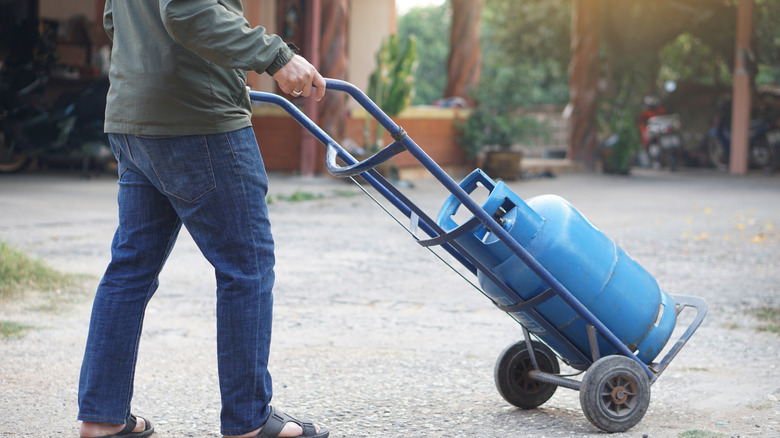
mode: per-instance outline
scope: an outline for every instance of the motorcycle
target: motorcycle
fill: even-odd
[[[107,137],[103,132],[103,124],[106,96],[109,84],[107,78],[99,79],[87,88],[77,93],[62,97],[49,108],[41,100],[48,78],[23,71],[25,77],[33,79],[24,81],[24,86],[18,86],[19,80],[3,80],[0,86],[0,173],[13,173],[25,169],[33,159],[56,161],[79,162],[85,174],[91,167],[101,167],[113,159]]]
[[[639,166],[644,167],[651,167],[657,169],[667,167],[672,171],[676,170],[682,159],[683,141],[680,129],[682,125],[678,114],[668,114],[657,99],[650,97],[645,97],[645,108],[640,115],[638,123],[643,147],[638,156]]]
[[[749,167],[756,169],[761,169],[767,172],[772,172],[777,169],[780,162],[780,128],[772,117],[763,117],[751,120],[749,124]],[[718,106],[718,111],[713,119],[713,124],[707,133],[706,140],[707,152],[714,166],[720,170],[729,170],[731,134],[730,104],[725,103]]]

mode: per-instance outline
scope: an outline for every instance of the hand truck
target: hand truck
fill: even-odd
[[[562,199],[550,195],[523,201],[500,181],[496,184],[478,168],[460,183],[456,182],[415,143],[404,131],[358,88],[347,82],[326,78],[327,90],[347,93],[392,136],[393,142],[365,160],[359,162],[287,99],[276,94],[250,91],[251,101],[279,105],[327,148],[326,167],[336,177],[361,177],[411,221],[411,228],[423,231],[429,238],[421,239],[413,233],[419,244],[427,248],[440,247],[479,279],[482,293],[521,325],[524,339],[507,347],[499,356],[493,372],[498,391],[507,402],[522,409],[532,409],[547,402],[559,386],[579,391],[583,413],[593,425],[607,432],[624,432],[640,422],[650,403],[650,388],[702,323],[708,309],[704,300],[694,297],[667,295],[641,267]],[[451,193],[435,221],[374,168],[403,152],[409,153]],[[690,306],[697,313],[684,332],[659,361],[653,361],[662,351],[676,326],[679,313]],[[583,373],[581,380],[561,375],[558,359]],[[481,186],[490,190],[490,197],[481,207],[469,195]],[[462,224],[455,223],[452,218],[461,205],[474,215]]]

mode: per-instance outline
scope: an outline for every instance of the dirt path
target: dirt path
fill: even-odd
[[[521,336],[519,327],[413,239],[353,186],[339,181],[272,176],[271,211],[278,256],[272,372],[275,379],[275,404],[329,425],[333,437],[532,437],[604,436],[583,417],[577,392],[560,388],[549,401],[536,410],[522,411],[507,404],[495,390],[492,373],[497,354]],[[704,296],[711,309],[703,325],[652,388],[651,405],[642,422],[621,437],[673,437],[690,430],[706,430],[718,436],[780,437],[780,336],[756,330],[760,323],[752,311],[762,307],[780,307],[780,178],[763,176],[733,177],[704,171],[674,173],[638,172],[627,178],[577,173],[511,184],[521,198],[552,192],[567,199],[646,268],[670,294]],[[0,238],[62,270],[88,275],[83,294],[54,312],[3,303],[0,320],[14,320],[38,326],[21,339],[0,340],[0,436],[28,437],[77,436],[76,387],[91,303],[90,296],[107,261],[107,252],[115,224],[115,184],[110,176],[84,181],[73,175],[21,175],[0,177]],[[134,411],[155,421],[160,437],[219,437],[219,408],[215,353],[213,272],[184,232],[161,278],[161,286],[148,311],[137,372]],[[417,181],[409,196],[434,216],[446,195],[434,181]],[[298,202],[277,199],[294,193],[323,194],[323,198]]]

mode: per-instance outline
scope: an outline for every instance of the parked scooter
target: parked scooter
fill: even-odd
[[[750,120],[749,131],[749,167],[756,169],[761,169],[768,172],[772,172],[778,168],[780,161],[780,128],[770,116]],[[707,134],[706,143],[709,156],[714,166],[720,170],[728,170],[730,158],[731,132],[731,106],[729,101],[720,102],[713,123]]]
[[[103,124],[106,94],[109,86],[107,78],[100,79],[86,89],[74,95],[63,97],[50,108],[41,103],[41,98],[47,82],[46,78],[38,75],[21,88],[13,86],[20,82],[16,80],[3,80],[0,86],[0,173],[13,173],[24,169],[34,159],[78,162],[85,173],[91,168],[100,167],[114,159],[107,138],[103,131]]]
[[[638,122],[643,146],[638,156],[639,166],[644,167],[651,167],[657,169],[667,167],[672,171],[676,170],[682,159],[683,140],[680,130],[681,125],[679,115],[675,114],[668,114],[657,98],[648,96],[644,100],[645,108],[640,115]]]

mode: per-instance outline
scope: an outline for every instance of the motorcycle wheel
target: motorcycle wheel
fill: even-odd
[[[679,148],[671,148],[666,151],[666,157],[665,162],[670,171],[673,172],[677,171],[679,164],[681,161],[681,152]]]
[[[776,158],[773,149],[766,136],[760,136],[750,147],[750,161],[753,168],[761,169],[770,172],[775,170],[776,162],[775,164]]]
[[[30,161],[30,158],[15,150],[12,140],[9,143],[7,135],[0,131],[0,173],[14,173],[22,170],[27,167]]]
[[[658,142],[653,142],[648,145],[647,149],[650,159],[651,167],[656,170],[660,170],[664,165],[663,161],[662,163],[663,150],[662,146]]]
[[[713,166],[719,170],[726,171],[728,168],[728,157],[723,147],[718,140],[718,139],[713,136],[709,136],[707,139],[707,151]]]

